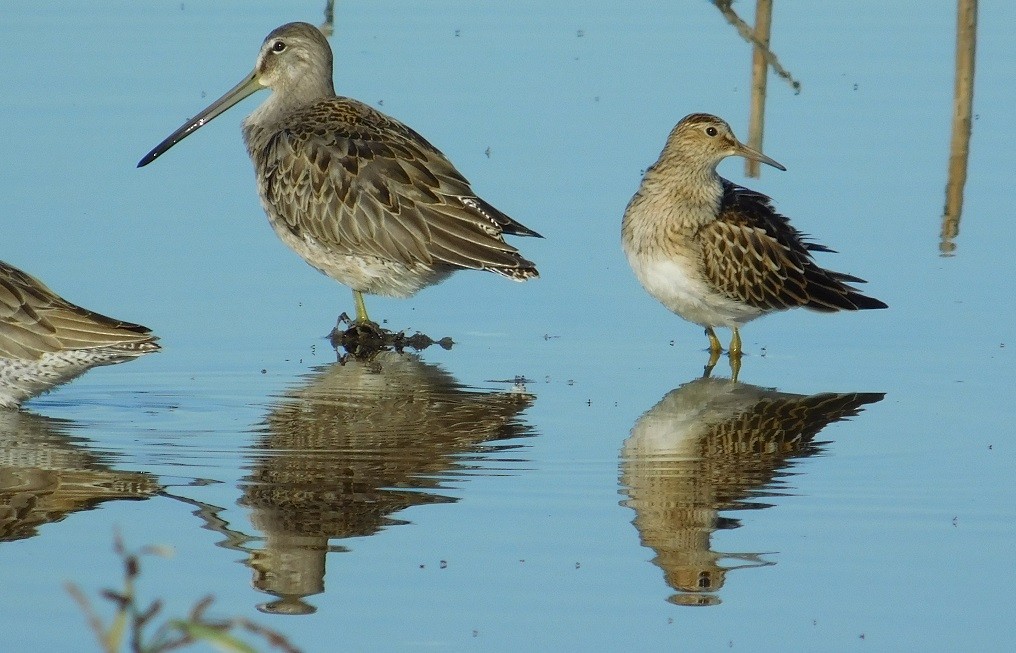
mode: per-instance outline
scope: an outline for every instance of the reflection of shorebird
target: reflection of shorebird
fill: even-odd
[[[263,43],[253,72],[226,94],[174,132],[142,159],[138,166],[145,166],[178,142],[255,91],[270,87],[272,94],[243,123],[244,138],[255,167],[259,193],[270,222],[279,237],[312,266],[353,290],[357,324],[369,322],[361,293],[408,297],[462,269],[488,270],[521,281],[538,276],[536,267],[503,239],[503,235],[539,236],[477,196],[464,178],[444,155],[412,129],[363,103],[335,95],[332,79],[332,50],[320,30],[306,23],[288,23],[271,32]]]
[[[264,546],[250,556],[257,588],[281,598],[260,608],[267,611],[297,613],[313,610],[302,599],[324,590],[325,555],[331,539],[371,535],[388,525],[405,523],[389,516],[414,505],[455,501],[438,493],[446,481],[468,473],[468,455],[496,453],[519,446],[502,442],[484,446],[486,442],[528,436],[530,430],[519,421],[519,413],[530,405],[534,397],[522,392],[483,392],[465,388],[438,367],[422,362],[417,356],[384,351],[369,362],[354,360],[321,368],[303,386],[291,391],[274,406],[252,451],[251,470],[243,484],[242,503],[251,509],[251,523],[264,534]]]
[[[740,325],[768,313],[800,306],[820,311],[886,308],[883,302],[863,295],[847,284],[864,281],[854,276],[822,269],[813,259],[812,252],[829,252],[824,246],[808,242],[785,218],[774,210],[769,197],[732,183],[715,173],[719,161],[734,154],[784,169],[779,163],[737,141],[726,121],[708,114],[690,114],[673,128],[658,161],[647,170],[641,185],[627,207],[622,221],[622,245],[630,264],[644,288],[672,312],[705,327],[714,359],[722,349],[713,327],[729,327],[733,332],[729,353],[734,357],[741,355]]]
[[[621,482],[630,498],[624,504],[636,511],[634,522],[643,544],[656,552],[654,563],[664,571],[667,584],[678,592],[670,601],[688,605],[711,605],[721,602],[716,593],[723,585],[729,569],[774,564],[762,560],[759,553],[733,554],[711,551],[712,531],[740,526],[736,519],[720,516],[719,511],[770,507],[753,499],[781,491],[781,478],[794,459],[810,456],[821,450],[821,444],[812,440],[828,424],[857,415],[864,405],[881,401],[883,393],[827,393],[808,396],[784,393],[719,378],[701,378],[674,389],[637,420],[621,452]]]
[[[114,470],[110,457],[89,450],[85,439],[68,434],[69,422],[20,411],[0,411],[0,541],[11,541],[35,536],[38,526],[59,521],[74,512],[91,509],[107,500],[144,499],[152,497],[161,489],[153,476],[145,473]]]
[[[0,262],[0,408],[16,408],[21,402],[74,378],[93,367],[123,362],[159,349],[155,338],[146,327],[110,318],[73,304],[56,295],[39,280],[6,263]]]

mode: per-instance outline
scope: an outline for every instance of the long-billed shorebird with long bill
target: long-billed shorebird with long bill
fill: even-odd
[[[155,336],[144,326],[110,318],[66,301],[34,277],[0,260],[0,408],[16,408],[24,401],[78,376],[93,367],[123,362],[160,349]]]
[[[811,253],[834,251],[810,241],[774,209],[771,198],[728,181],[717,174],[716,167],[726,157],[736,155],[766,163],[781,170],[786,169],[771,158],[739,142],[726,122],[713,115],[697,113],[686,116],[673,128],[657,162],[646,171],[640,187],[628,205],[622,221],[622,247],[641,285],[665,307],[687,320],[705,327],[713,363],[722,348],[713,328],[726,327],[733,331],[729,352],[733,360],[742,350],[739,328],[748,321],[773,312],[800,306],[824,312],[885,308],[887,304],[860,293],[848,284],[865,282],[861,278],[820,268]]]
[[[166,138],[139,162],[139,167],[147,165],[191,133],[256,91],[269,87],[273,93],[243,121],[244,140],[254,165],[261,202],[277,235],[312,266],[353,290],[357,323],[369,322],[362,293],[405,298],[461,269],[488,270],[519,281],[539,276],[536,267],[503,239],[504,234],[540,237],[536,232],[520,224],[475,194],[467,181],[440,151],[411,128],[357,100],[335,95],[332,77],[332,51],[323,34],[313,25],[298,22],[286,24],[272,31],[263,42],[253,71],[236,86]]]

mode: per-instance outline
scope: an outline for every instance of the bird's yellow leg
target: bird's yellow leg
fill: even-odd
[[[731,370],[731,379],[733,382],[737,382],[741,366],[741,354],[735,354],[731,352],[729,359]]]
[[[709,377],[718,360],[722,350],[722,346],[712,327],[705,327],[705,333],[709,340],[709,347],[710,357],[704,369],[703,377]]]
[[[710,356],[708,361],[704,368],[703,378],[706,378],[710,376],[713,369],[718,361],[720,355],[720,351],[710,349]]]
[[[715,354],[717,357],[722,350],[722,346],[712,327],[706,327],[705,332],[709,340],[709,350],[711,354]]]
[[[353,290],[356,313],[356,323],[364,324],[370,321],[367,312],[361,291]]]
[[[732,356],[740,356],[742,353],[742,343],[738,328],[733,326],[732,330],[733,334],[729,349],[729,354]]]
[[[732,381],[737,382],[741,366],[742,348],[742,344],[738,328],[733,326],[732,330],[733,334],[728,353],[732,376],[731,377]]]

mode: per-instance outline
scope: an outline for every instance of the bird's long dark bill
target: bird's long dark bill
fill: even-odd
[[[137,167],[142,167],[150,163],[195,131],[242,100],[260,89],[264,88],[257,79],[256,72],[253,72],[233,88],[171,134],[141,159]]]
[[[737,146],[738,149],[737,154],[745,158],[758,161],[769,165],[783,171],[787,171],[784,166],[773,159],[765,155],[759,151],[747,146],[742,143],[738,143]]]

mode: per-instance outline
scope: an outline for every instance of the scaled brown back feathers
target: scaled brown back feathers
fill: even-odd
[[[443,264],[457,268],[485,269],[520,278],[538,276],[534,265],[502,239],[502,234],[539,236],[475,195],[466,180],[442,154],[414,130],[358,101],[345,97],[324,98],[288,117],[286,129],[263,129],[253,124],[244,128],[249,151],[256,164],[265,201],[296,235],[310,236],[338,254],[371,255],[405,264]]]
[[[713,285],[731,298],[767,310],[777,310],[800,306],[822,311],[851,310],[887,307],[880,301],[861,294],[847,283],[864,283],[862,279],[850,275],[822,269],[813,258],[811,252],[831,250],[822,245],[806,242],[803,234],[791,225],[786,217],[776,212],[769,197],[724,180],[721,208],[717,219],[703,226],[697,235],[702,241],[701,253],[706,276]],[[731,255],[736,249],[750,255]]]

